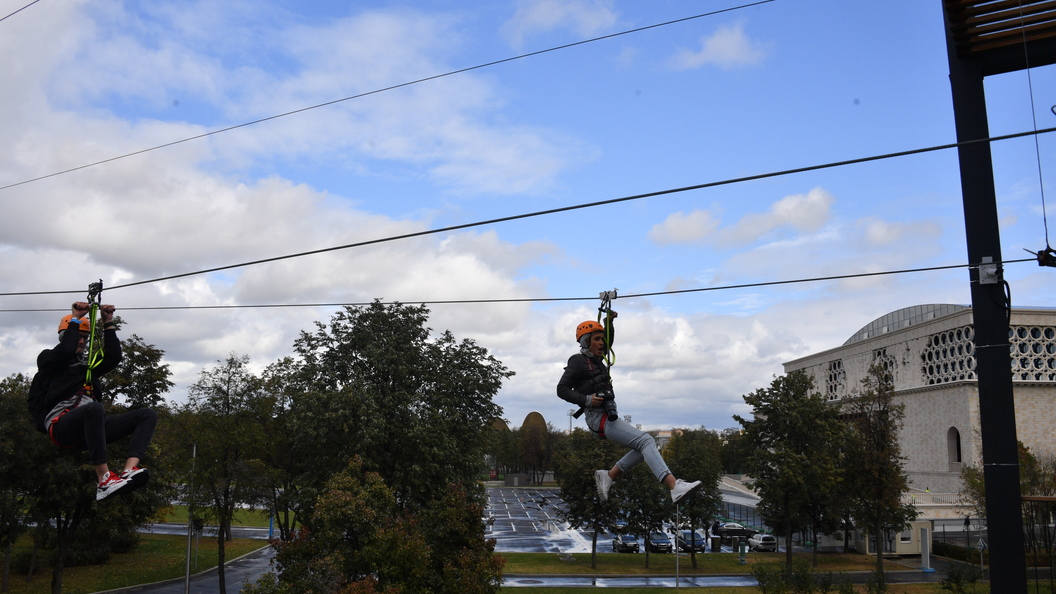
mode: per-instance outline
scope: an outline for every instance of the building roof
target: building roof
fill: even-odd
[[[846,346],[896,330],[971,308],[969,306],[950,304],[927,304],[908,307],[886,314],[874,320],[853,334],[842,346]]]

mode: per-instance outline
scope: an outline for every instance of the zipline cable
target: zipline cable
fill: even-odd
[[[26,9],[40,1],[41,0],[34,0],[28,4],[1,18],[0,17],[0,22]]]
[[[45,175],[1,186],[0,191],[119,160],[246,127],[336,104],[451,76],[578,46],[684,22],[770,3],[777,0],[760,0],[755,2],[645,26],[518,55],[422,78],[282,113],[222,128],[190,137],[94,162]]]
[[[1024,61],[1028,85],[1028,94],[1030,99],[1033,127],[1037,130],[1037,118],[1033,87],[1028,45],[1026,33],[1026,24],[1023,9],[1022,0],[1020,0],[1019,5],[1020,28],[1024,54]],[[1040,145],[1038,136],[1034,136],[1039,184],[1041,199],[1045,242],[1047,251],[1051,251],[1048,231],[1044,180],[1042,170],[1042,162],[1040,154]]]
[[[815,277],[708,287],[620,295],[620,298],[626,299],[750,288],[861,278],[963,268],[977,268],[979,265],[963,264],[930,267]],[[285,304],[215,305],[159,306],[122,307],[122,311],[218,310],[241,309],[287,308],[362,306],[372,305],[372,302],[299,303]],[[445,300],[407,300],[381,303],[387,305],[398,303],[419,303],[433,305],[530,303],[584,301],[593,301],[599,297],[584,297],[510,298]],[[0,313],[52,312],[65,310],[58,308],[14,308],[10,309],[0,309]],[[1000,265],[1028,262],[1034,262],[1031,258],[1002,261]]]
[[[1005,140],[1046,133],[1056,132],[1056,127],[1040,130],[1023,132],[994,137],[970,140],[903,151],[759,174],[616,198],[503,217],[353,243],[261,259],[111,286],[110,290],[125,288],[256,265],[336,251],[449,232],[506,222],[595,207],[690,191],[710,188],[844,166],[951,149],[978,143]],[[10,296],[64,294],[79,293],[79,291],[0,292],[0,296]]]

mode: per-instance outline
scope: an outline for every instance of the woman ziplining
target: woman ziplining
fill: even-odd
[[[99,378],[116,368],[122,359],[121,346],[113,319],[115,308],[112,304],[100,305],[98,301],[102,290],[102,282],[91,284],[87,302],[72,303],[72,313],[62,318],[59,325],[59,345],[39,353],[37,360],[38,369],[31,384],[29,406],[34,426],[59,447],[88,452],[90,465],[95,469],[98,481],[95,500],[102,500],[116,493],[131,491],[144,485],[149,478],[149,471],[139,466],[155,430],[158,417],[154,411],[143,408],[107,417],[102,403]],[[132,437],[123,472],[111,472],[107,463],[107,444],[127,436]]]
[[[598,321],[586,320],[576,327],[576,339],[580,347],[580,352],[570,357],[557,387],[557,396],[581,408],[573,415],[577,418],[585,412],[588,428],[597,437],[610,440],[632,449],[610,469],[595,471],[595,480],[599,496],[606,501],[613,481],[638,464],[644,461],[656,477],[670,490],[672,501],[676,503],[688,492],[699,485],[700,481],[688,482],[678,479],[672,474],[657,447],[653,437],[618,417],[609,369],[614,362],[611,346],[614,339],[614,323],[617,313],[611,309],[611,299],[616,296],[616,291],[602,293]]]

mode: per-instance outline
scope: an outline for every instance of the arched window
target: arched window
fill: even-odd
[[[947,433],[948,456],[949,472],[960,472],[962,464],[961,443],[959,432],[955,427],[950,427]]]

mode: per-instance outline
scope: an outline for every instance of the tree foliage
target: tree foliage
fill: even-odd
[[[362,461],[357,457],[346,469],[331,478],[317,504],[312,529],[303,531],[292,541],[278,545],[276,561],[280,573],[244,591],[253,594],[359,592],[481,594],[497,592],[501,583],[502,558],[492,555],[494,542],[481,539],[483,508],[459,485],[450,485],[429,503],[413,512],[400,504],[395,491],[386,485],[379,472],[364,471]]]
[[[1017,442],[1020,471],[1020,492],[1022,496],[1056,496],[1056,458],[1037,458],[1023,442]],[[982,465],[976,464],[966,464],[961,468],[962,488],[960,494],[962,498],[969,506],[975,517],[986,517],[985,484]]]
[[[916,518],[917,512],[913,505],[902,503],[901,496],[909,487],[898,437],[904,418],[904,405],[894,403],[893,384],[890,372],[877,364],[870,367],[867,377],[862,380],[861,391],[847,401],[844,412],[851,428],[850,437],[847,441],[847,467],[854,470],[848,474],[851,513],[858,527],[867,531],[876,538],[877,574],[880,580],[883,576],[882,542],[886,531],[903,531],[908,522]]]
[[[259,488],[262,471],[259,454],[265,437],[256,419],[260,414],[260,408],[269,404],[263,396],[261,380],[248,370],[249,357],[232,354],[212,368],[202,371],[197,382],[189,388],[189,402],[177,409],[174,419],[178,426],[177,439],[196,445],[197,455],[193,463],[194,471],[188,486],[193,488],[188,494],[196,513],[201,517],[213,520],[218,525],[219,585],[221,594],[226,593],[225,558],[225,542],[230,539],[230,529],[235,510],[241,504],[258,502],[263,496]]]
[[[816,526],[828,515],[831,499],[839,490],[841,467],[839,455],[846,434],[844,425],[839,418],[839,409],[828,404],[822,396],[813,390],[813,381],[804,372],[795,372],[774,378],[770,386],[744,396],[745,402],[752,407],[753,420],[734,416],[744,429],[743,438],[754,445],[745,461],[745,466],[761,499],[759,510],[767,524],[779,528],[785,539],[787,568],[791,568],[791,539],[794,531]]]
[[[607,469],[624,453],[621,447],[610,441],[597,438],[587,431],[577,428],[572,433],[567,441],[567,447],[562,448],[555,457],[555,471],[559,476],[560,496],[567,506],[562,513],[562,519],[568,522],[573,529],[584,529],[592,532],[592,554],[591,567],[596,568],[597,538],[599,533],[613,528],[621,517],[620,493],[624,486],[622,479],[616,482],[610,490],[608,501],[602,501],[597,492],[594,480],[594,471],[600,469]]]
[[[432,339],[426,323],[428,310],[424,306],[386,305],[377,301],[366,307],[347,307],[333,316],[328,324],[317,323],[315,333],[302,332],[294,347],[301,360],[302,403],[297,407],[294,450],[316,457],[310,472],[324,481],[356,454],[362,458],[365,470],[377,472],[405,506],[424,505],[434,499],[437,487],[455,483],[474,490],[488,451],[491,420],[502,413],[493,400],[504,379],[514,375],[484,349],[468,339],[459,341],[448,331]]]
[[[129,409],[144,408],[158,409],[163,403],[163,396],[174,384],[169,380],[171,373],[167,364],[162,363],[164,351],[146,342],[135,334],[122,340],[122,360],[118,367],[100,379],[104,394],[123,397],[125,406]]]
[[[719,490],[719,484],[723,472],[721,456],[722,441],[719,434],[702,427],[694,430],[684,430],[671,437],[662,451],[670,469],[676,476],[688,481],[700,480],[701,484],[682,498],[679,503],[681,527],[691,530],[708,526],[717,515],[722,503],[722,496]],[[697,567],[696,551],[691,549],[691,560],[693,567]]]

